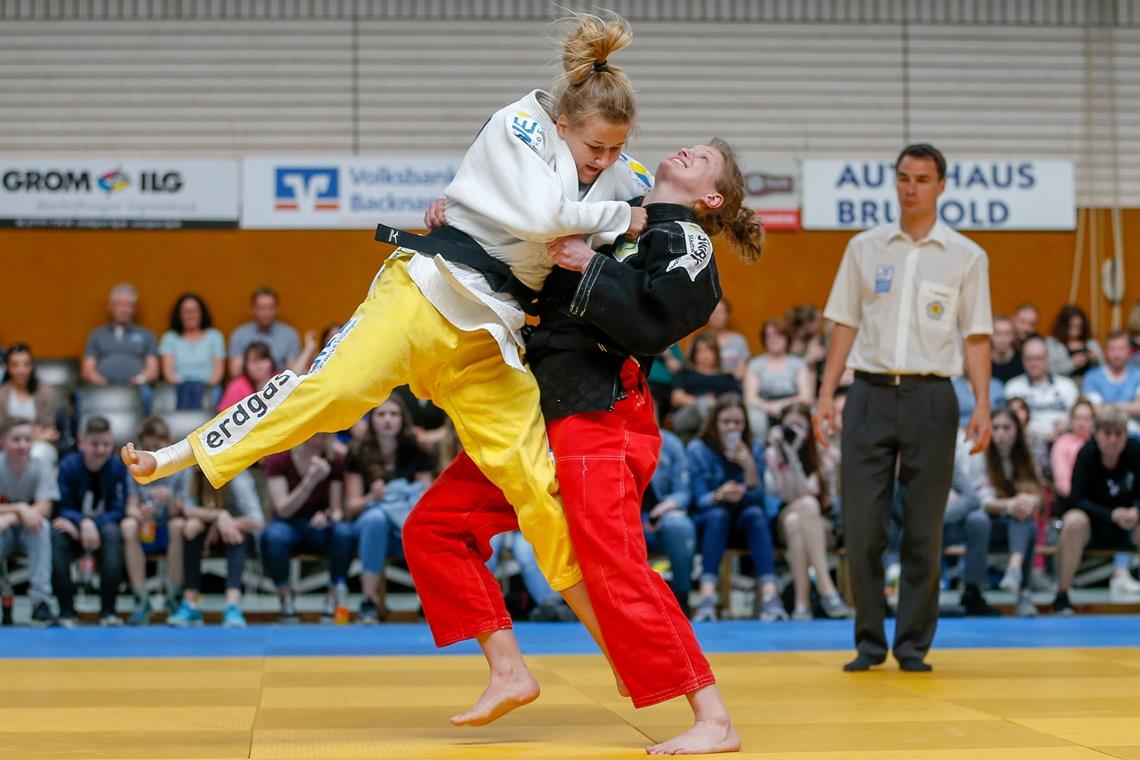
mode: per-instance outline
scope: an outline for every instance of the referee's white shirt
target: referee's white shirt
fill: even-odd
[[[857,235],[848,243],[824,313],[825,318],[858,329],[848,363],[849,368],[873,373],[959,375],[963,370],[963,336],[992,334],[992,318],[987,255],[980,246],[939,221],[923,239],[914,241],[895,224],[880,225]]]

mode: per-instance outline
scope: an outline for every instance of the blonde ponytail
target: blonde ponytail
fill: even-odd
[[[713,138],[708,144],[720,152],[724,160],[724,167],[716,184],[717,191],[723,196],[724,202],[717,208],[698,213],[700,225],[711,237],[725,232],[734,243],[740,258],[748,262],[756,261],[762,255],[765,236],[764,226],[754,211],[743,204],[746,188],[745,181],[734,150],[728,143],[719,138]]]
[[[636,116],[636,105],[631,84],[625,74],[609,60],[612,54],[628,46],[633,38],[631,27],[625,19],[613,13],[604,18],[586,13],[576,13],[563,20],[566,30],[562,39],[562,59],[563,72],[557,79],[554,93],[557,104],[558,115],[566,115],[572,124],[578,124],[596,115],[613,124],[631,124]]]

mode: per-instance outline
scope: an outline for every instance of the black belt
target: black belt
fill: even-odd
[[[947,377],[931,374],[897,374],[871,373],[860,371],[855,371],[855,378],[875,385],[896,387],[916,385],[948,381]]]
[[[508,294],[515,298],[526,314],[537,316],[539,294],[517,279],[508,265],[486,252],[474,239],[457,229],[445,226],[432,231],[427,235],[420,235],[379,223],[376,229],[375,240],[426,255],[439,255],[449,261],[466,265],[483,275],[493,291]]]

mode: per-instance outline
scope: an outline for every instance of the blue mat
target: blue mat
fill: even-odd
[[[259,625],[238,631],[214,627],[180,630],[157,626],[117,629],[86,627],[72,630],[11,628],[0,630],[0,659],[41,658],[333,656],[409,656],[438,654],[426,625],[421,624],[390,624],[373,627],[304,625],[300,626]],[[935,648],[1140,647],[1140,616],[1041,617],[1027,620],[1011,618],[974,619],[959,618],[940,621]],[[701,624],[695,627],[706,653],[786,652],[853,649],[853,634],[851,621],[822,621],[767,624],[739,621]],[[521,623],[515,629],[526,654],[594,654],[598,651],[583,627],[577,624]],[[442,654],[478,654],[478,647],[471,641],[443,649]],[[888,640],[891,635],[893,621],[888,621]]]

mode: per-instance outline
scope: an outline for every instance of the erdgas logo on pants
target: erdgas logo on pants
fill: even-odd
[[[251,432],[261,419],[278,406],[296,389],[301,381],[293,371],[285,371],[270,379],[262,389],[248,396],[227,410],[222,418],[200,434],[200,443],[208,454],[218,454],[235,445]]]

